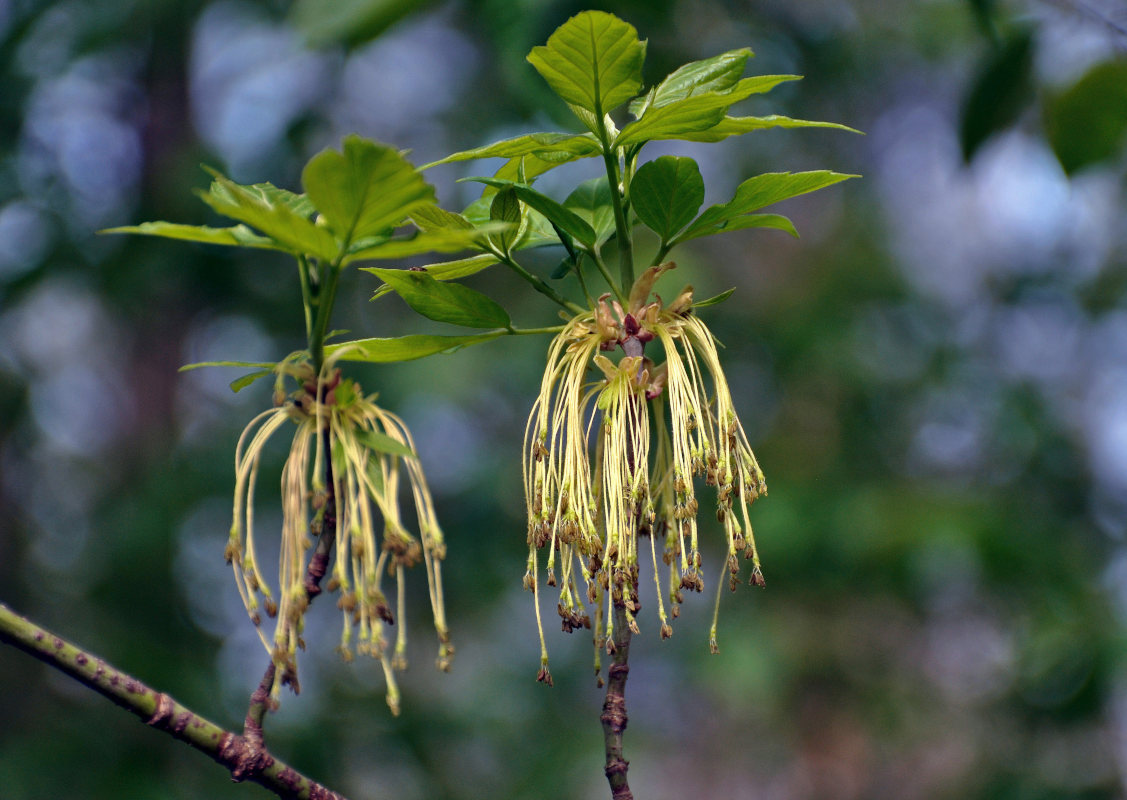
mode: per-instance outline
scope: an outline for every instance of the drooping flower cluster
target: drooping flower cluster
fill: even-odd
[[[438,667],[447,671],[453,651],[445,618],[441,573],[445,544],[410,434],[401,419],[375,404],[376,395],[364,396],[358,383],[344,379],[329,359],[318,376],[302,353],[276,365],[275,407],[257,416],[245,429],[236,447],[233,521],[225,555],[233,567],[240,595],[277,670],[271,696],[276,700],[283,683],[298,689],[296,654],[303,646],[304,611],[319,589],[306,572],[327,574],[330,542],[336,545],[328,588],[337,591],[344,624],[339,652],[349,660],[354,650],[380,659],[387,681],[387,701],[393,712],[398,712],[399,693],[393,672],[406,668],[405,570],[422,560],[428,578],[430,601],[439,642]],[[254,512],[256,483],[264,447],[273,434],[288,424],[297,425],[281,477],[283,512],[277,598],[261,570],[256,550]],[[420,534],[415,538],[402,523],[399,504],[401,466],[406,471]],[[271,641],[262,629],[260,609],[277,620]],[[383,584],[384,576],[395,578],[395,600],[389,600]],[[394,647],[389,649],[385,627],[399,623]],[[297,390],[286,393],[287,378],[297,381]],[[330,526],[336,541],[320,535]]]
[[[677,618],[684,589],[700,592],[704,585],[698,536],[695,476],[716,490],[716,514],[727,538],[724,570],[734,591],[739,581],[739,553],[752,561],[751,584],[763,584],[747,506],[766,490],[765,480],[736,415],[711,332],[692,311],[692,287],[687,287],[668,305],[650,292],[656,280],[672,263],[648,269],[633,286],[627,308],[603,295],[594,310],[572,318],[550,346],[546,371],[526,428],[524,472],[530,550],[525,585],[539,596],[540,551],[546,548],[546,585],[560,587],[558,610],[565,631],[591,627],[583,596],[598,607],[594,625],[597,673],[601,647],[613,647],[614,606],[621,606],[630,629],[637,632],[639,537],[649,538],[662,638],[673,635],[669,617]],[[669,566],[667,588],[661,589],[655,540],[661,538],[663,562]],[[666,359],[659,366],[643,354],[646,345],[659,341]],[[551,683],[538,603],[541,653],[541,680]],[[625,352],[616,365],[603,352],[620,348]],[[593,382],[586,377],[592,364],[603,374]],[[716,651],[716,610],[709,639]]]

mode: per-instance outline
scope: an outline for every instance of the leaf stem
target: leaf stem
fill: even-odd
[[[314,297],[314,302],[317,308],[315,322],[309,340],[309,350],[314,372],[319,375],[323,364],[324,352],[324,341],[327,333],[341,271],[338,263],[334,263],[326,271],[324,282],[318,285]]]
[[[528,271],[514,260],[510,255],[490,248],[499,261],[507,266],[532,285],[538,291],[573,314],[579,314],[585,311],[582,307],[564,298],[542,279]]]
[[[307,341],[312,341],[312,299],[310,281],[309,264],[305,254],[299,254],[297,258],[300,284],[302,296]]]
[[[528,335],[553,334],[561,332],[565,327],[564,325],[535,328],[521,328],[509,327],[508,332],[513,335]]]
[[[627,297],[623,291],[613,279],[606,264],[601,255],[598,251],[592,251],[591,254],[595,262],[597,267],[612,290],[617,299],[624,308],[628,305]]]
[[[598,135],[602,144],[603,157],[606,168],[611,195],[619,254],[619,266],[622,288],[628,291],[634,282],[632,240],[626,218],[622,195],[618,158],[610,144],[605,119],[601,116],[597,118]]]
[[[316,798],[320,800],[345,800],[342,796],[311,780],[249,741],[248,737],[229,732],[185,707],[168,695],[153,689],[97,657],[15,613],[0,602],[0,642],[9,644],[69,676],[144,720],[150,727],[162,731],[207,755],[230,771],[233,780],[258,783],[283,799]]]

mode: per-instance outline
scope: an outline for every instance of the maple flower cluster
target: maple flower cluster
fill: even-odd
[[[764,478],[736,414],[718,357],[716,339],[693,311],[692,286],[687,286],[668,305],[650,291],[659,275],[676,265],[671,262],[647,270],[632,288],[626,308],[605,294],[593,310],[573,317],[551,343],[540,392],[526,424],[524,470],[530,552],[524,586],[534,592],[541,647],[540,681],[551,683],[539,605],[540,552],[546,549],[546,584],[559,587],[558,611],[565,631],[593,627],[584,600],[597,606],[594,624],[595,670],[600,672],[599,650],[613,651],[614,605],[624,608],[628,626],[637,633],[639,540],[649,538],[662,639],[673,635],[669,619],[677,617],[684,589],[701,592],[704,585],[698,540],[696,476],[715,489],[716,515],[727,539],[724,572],[733,591],[739,582],[739,553],[752,561],[751,585],[764,584],[747,506],[767,489]],[[665,361],[659,365],[643,354],[646,345],[655,341],[663,347]],[[655,540],[661,540],[661,558],[669,568],[666,588],[662,590]],[[715,653],[720,581],[709,639]],[[624,354],[615,364],[604,353],[620,348]],[[602,375],[593,382],[586,375],[593,364]]]
[[[354,650],[380,660],[387,680],[387,702],[397,714],[400,696],[393,673],[406,668],[405,571],[420,562],[424,563],[439,646],[438,667],[447,671],[453,651],[446,623],[441,577],[445,545],[422,469],[415,455],[412,437],[400,418],[375,404],[376,395],[363,396],[359,385],[342,377],[329,358],[318,375],[302,353],[278,364],[273,408],[253,418],[241,435],[236,450],[233,520],[225,555],[232,565],[240,595],[277,670],[271,696],[275,703],[283,683],[299,691],[296,654],[305,647],[302,637],[305,611],[329,565],[329,547],[320,544],[311,557],[308,553],[327,526],[332,526],[336,546],[328,588],[337,591],[344,624],[339,652],[350,661]],[[277,598],[261,570],[256,548],[254,514],[256,484],[264,446],[281,427],[297,426],[280,478],[283,510]],[[405,471],[413,500],[419,535],[411,534],[402,523],[399,500],[401,474]],[[261,610],[277,620],[271,640],[261,628]],[[394,600],[385,593],[384,576],[395,579]],[[386,631],[399,620],[394,646],[390,648]],[[286,393],[286,378],[296,381],[298,389]]]

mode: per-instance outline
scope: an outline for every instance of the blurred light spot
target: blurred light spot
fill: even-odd
[[[923,670],[951,700],[963,703],[976,703],[992,699],[1008,689],[1011,682],[1015,658],[1013,644],[1008,635],[993,618],[982,614],[941,615],[927,626],[926,649]]]
[[[30,385],[30,405],[32,416],[46,439],[55,446],[74,455],[92,455],[107,448],[124,431],[124,421],[128,416],[129,400],[121,383],[112,375],[88,365],[74,364],[52,370]]]
[[[77,229],[88,235],[89,229],[121,215],[121,209],[133,201],[133,188],[140,178],[142,150],[137,128],[141,93],[132,77],[136,61],[127,50],[95,54],[75,62],[60,76],[39,82],[28,101],[19,164],[24,190],[33,197],[49,194],[53,182],[63,179],[71,201],[66,217],[74,216]]]
[[[126,350],[121,328],[110,317],[95,295],[83,287],[56,279],[40,284],[18,307],[0,316],[0,347],[13,361],[13,369],[29,381],[31,416],[49,443],[74,455],[92,455],[110,444],[125,428],[126,421],[132,417],[132,401],[127,392],[122,355]]]
[[[385,139],[398,140],[455,104],[477,70],[478,54],[472,43],[457,30],[433,16],[414,23],[398,26],[352,55],[345,64],[340,81],[340,95],[332,106],[338,128],[361,131]]]
[[[102,367],[116,360],[124,350],[122,331],[112,319],[96,295],[85,287],[64,279],[55,279],[43,282],[15,308],[7,311],[0,317],[0,343],[7,352],[19,361],[21,371],[50,370],[64,362],[95,363]]]
[[[228,636],[237,626],[250,625],[246,611],[238,595],[229,566],[224,563],[223,554],[231,523],[231,507],[228,499],[210,498],[195,506],[178,527],[176,535],[177,551],[174,563],[174,572],[182,595],[186,600],[191,618],[196,625],[213,636],[221,638]]]
[[[81,4],[70,2],[62,2],[44,10],[40,17],[32,23],[22,37],[16,55],[16,63],[25,75],[38,78],[55,74],[64,69],[74,49],[79,27]],[[0,25],[7,21],[9,12],[6,1],[0,7]]]
[[[428,483],[435,494],[456,494],[480,478],[478,463],[487,446],[475,421],[455,404],[430,396],[415,396],[404,405],[411,410],[409,424]]]
[[[917,410],[918,420],[909,448],[909,462],[925,472],[966,473],[963,477],[971,478],[973,470],[983,461],[986,439],[994,414],[983,398],[974,395],[969,391],[948,390],[933,391]]]
[[[904,104],[895,106],[875,123],[873,136],[879,184],[887,214],[892,223],[892,240],[907,278],[919,290],[944,302],[957,313],[989,296],[992,276],[1059,274],[1074,283],[1090,277],[1107,254],[1116,224],[1115,215],[1107,212],[1105,181],[1068,181],[1046,144],[1018,131],[1001,135],[986,145],[969,167],[962,163],[951,116],[915,97]]]
[[[1120,367],[1097,374],[1089,391],[1082,422],[1093,470],[1097,480],[1107,483],[1119,490],[1127,489],[1127,367]]]
[[[1074,304],[1049,300],[1041,302],[1028,302],[996,309],[994,316],[994,340],[999,348],[1003,371],[1014,378],[1035,380],[1047,389],[1072,384],[1078,368],[1082,365],[1079,354],[1085,320]]]
[[[245,374],[257,371],[253,368],[202,367],[179,374],[176,391],[176,408],[183,439],[191,440],[212,435],[214,426],[229,418],[232,407],[266,408],[269,402],[264,396],[272,382],[268,377],[236,394],[231,388],[230,383]],[[214,317],[205,314],[193,322],[185,336],[182,360],[184,364],[231,360],[271,363],[278,358],[276,344],[257,322],[248,317],[233,315]]]
[[[46,215],[27,201],[16,200],[0,208],[0,281],[17,278],[37,266],[44,256],[50,241],[50,226]]]
[[[282,138],[287,128],[325,95],[326,60],[302,48],[296,33],[285,26],[269,22],[261,10],[245,3],[221,2],[208,6],[198,20],[192,41],[190,91],[193,118],[202,138],[222,155],[232,173],[255,170],[257,161],[268,156]]]

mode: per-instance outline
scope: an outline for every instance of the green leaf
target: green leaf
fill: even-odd
[[[382,492],[384,488],[384,482],[382,470],[379,458],[370,457],[366,469],[366,473],[370,481],[376,492]]]
[[[102,230],[100,234],[138,234],[211,244],[281,250],[286,249],[269,238],[257,235],[245,225],[222,228],[186,225],[159,221],[153,221],[134,226],[125,226]]]
[[[271,203],[284,205],[302,217],[309,218],[316,212],[313,204],[305,194],[298,194],[275,186],[268,182],[252,184],[249,188],[257,192],[266,200]]]
[[[477,328],[509,328],[512,322],[507,312],[497,303],[483,294],[464,286],[440,281],[423,271],[386,269],[374,269],[368,270],[381,279],[403,298],[411,308],[421,315],[437,321]]]
[[[960,127],[960,140],[965,160],[969,161],[981,145],[995,133],[1010,126],[1034,97],[1033,85],[1034,39],[1030,30],[1019,29],[1008,36],[1002,47],[994,52],[980,68],[962,108]]]
[[[426,205],[416,208],[411,214],[411,218],[419,228],[425,231],[431,231],[452,229],[459,230],[468,230],[474,228],[474,224],[460,214],[446,210],[437,205]]]
[[[781,230],[788,233],[798,239],[798,233],[790,219],[784,216],[775,214],[750,214],[723,219],[711,224],[700,225],[695,224],[676,239],[677,244],[688,240],[705,236],[751,228],[767,228]]]
[[[340,360],[375,363],[390,363],[417,359],[439,353],[453,352],[464,347],[486,342],[507,334],[507,331],[499,330],[481,334],[452,336],[424,335],[411,335],[393,338],[374,338],[333,345],[325,348],[326,356],[331,356]]]
[[[551,198],[526,185],[507,180],[482,177],[472,177],[461,180],[480,182],[499,189],[512,187],[520,199],[526,204],[542,214],[551,222],[589,248],[594,247],[597,238],[595,231],[584,219]]]
[[[497,258],[491,254],[481,254],[462,259],[428,265],[420,268],[436,280],[445,281],[453,280],[472,275],[498,263]],[[378,288],[371,299],[375,300],[392,291],[391,287],[385,283]],[[361,268],[361,271],[372,272],[377,268]]]
[[[293,210],[285,199],[278,196],[272,197],[259,186],[242,186],[211,170],[214,180],[208,192],[198,192],[199,197],[218,213],[250,225],[278,243],[281,248],[296,254],[308,254],[324,260],[332,260],[339,254],[339,248],[331,233]]]
[[[725,301],[733,294],[736,289],[735,286],[713,297],[697,302],[693,302],[692,307],[693,309],[716,305]]]
[[[357,261],[398,258],[430,252],[457,252],[472,248],[487,234],[505,230],[508,226],[501,224],[492,224],[479,229],[449,229],[418,232],[410,236],[367,240],[371,243],[366,245],[364,241],[358,242],[356,250],[343,259],[342,264],[349,264]]]
[[[455,162],[494,157],[510,159],[526,156],[532,156],[556,163],[565,163],[570,160],[598,155],[601,151],[598,141],[591,133],[577,134],[544,132],[527,134],[470,150],[458,152],[437,161],[424,165],[421,169],[428,169],[434,166]]]
[[[1085,167],[1111,158],[1121,152],[1127,137],[1127,59],[1121,58],[1096,65],[1064,92],[1046,101],[1046,124],[1049,141],[1063,168],[1070,175]]]
[[[391,455],[412,458],[416,457],[415,452],[405,444],[386,434],[375,431],[362,429],[355,431],[355,437],[366,449]]]
[[[762,117],[739,117],[725,116],[718,124],[701,131],[683,133],[677,138],[689,141],[704,142],[718,142],[731,136],[740,135],[754,131],[775,128],[830,128],[855,133],[862,132],[839,123],[801,120],[779,115],[769,115]]]
[[[344,139],[342,152],[327,149],[312,158],[303,170],[302,181],[308,196],[345,249],[354,241],[385,232],[400,225],[418,206],[434,203],[434,190],[414,167],[396,150],[352,135]]]
[[[615,226],[612,199],[608,179],[604,176],[581,182],[563,203],[564,207],[580,216],[594,230],[596,237],[596,245],[600,244],[615,232]]]
[[[724,91],[733,87],[739,79],[752,52],[749,48],[740,48],[706,59],[687,63],[668,75],[661,83],[645,96],[630,103],[629,110],[636,118],[641,116],[648,106],[662,106],[701,92]]]
[[[255,368],[267,368],[272,369],[277,365],[272,362],[221,361],[210,361],[208,362],[197,362],[181,366],[178,371],[183,372],[206,367],[232,367]]]
[[[533,48],[527,59],[562,99],[602,117],[640,92],[646,47],[638,38],[634,27],[610,14],[598,11],[585,11],[569,19],[550,36],[546,45]]]
[[[273,369],[266,369],[245,375],[231,382],[230,387],[233,392],[237,393],[262,378],[272,376],[274,373]]]
[[[772,227],[782,229],[797,235],[790,221],[777,215],[761,215],[752,222],[734,223],[736,219],[750,212],[789,198],[811,192],[857,176],[836,173],[824,170],[796,173],[768,173],[752,177],[739,185],[732,200],[727,203],[711,206],[686,229],[674,242],[678,243],[701,236],[748,227]]]
[[[615,147],[626,147],[657,139],[682,138],[682,134],[706,130],[723,121],[726,111],[734,104],[754,94],[764,92],[784,81],[801,79],[798,75],[769,75],[743,79],[734,87],[725,91],[712,91],[694,94],[662,105],[651,104],[644,112],[639,119],[625,126],[614,141]]]
[[[704,201],[705,187],[696,162],[688,157],[663,156],[640,166],[631,182],[630,197],[632,206],[639,219],[661,237],[662,242],[667,242],[693,219]]]
[[[521,203],[515,191],[510,187],[506,187],[495,194],[490,205],[490,221],[508,223],[512,226],[510,230],[501,232],[490,237],[490,241],[503,253],[508,254],[520,233],[519,228],[523,220]]]

